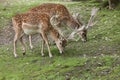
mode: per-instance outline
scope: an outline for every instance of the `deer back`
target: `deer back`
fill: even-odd
[[[76,27],[78,28],[79,26],[78,22],[76,22],[69,12],[68,10],[64,5],[60,4],[48,3],[44,3],[46,4],[42,4],[29,10],[29,12],[42,12],[43,14],[43,12],[47,14],[51,17],[57,15],[58,15],[57,19],[59,23],[60,21],[60,26],[63,22],[64,23],[73,28],[77,28]]]
[[[67,17],[69,14],[69,12],[65,6],[61,4],[47,3],[43,4],[42,4],[29,10],[29,12],[43,12],[47,14],[52,17],[54,15],[60,15],[60,19],[61,18],[65,16]]]
[[[18,23],[18,26],[16,27],[22,28],[22,24],[25,23],[27,23],[30,29],[32,29],[37,28],[35,27],[39,27],[39,25],[45,26],[41,28],[43,29],[41,30],[49,31],[51,27],[50,20],[49,22],[50,19],[48,15],[47,14],[37,13],[25,13],[21,14],[17,14],[16,16],[13,17],[15,18],[13,18],[17,25]],[[30,26],[29,25],[31,25],[33,27],[30,28]]]

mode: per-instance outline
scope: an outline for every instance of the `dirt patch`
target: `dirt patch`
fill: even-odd
[[[8,25],[10,26],[6,26],[4,29],[0,30],[0,45],[3,45],[11,43],[13,41],[14,33],[12,26]]]

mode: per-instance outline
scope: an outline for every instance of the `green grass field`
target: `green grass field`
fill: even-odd
[[[13,34],[6,36],[7,32],[5,29],[10,26],[11,22],[11,18],[17,13],[22,13],[28,11],[31,7],[39,5],[43,3],[49,2],[56,3],[60,3],[66,6],[71,13],[75,12],[73,13],[79,12],[81,15],[84,22],[87,23],[88,19],[89,19],[91,10],[94,6],[99,7],[100,7],[101,3],[95,3],[94,0],[87,1],[73,2],[67,2],[59,1],[51,0],[53,1],[43,0],[9,0],[5,1],[1,1],[0,4],[0,38],[1,43],[0,48],[0,80],[67,80],[67,78],[70,78],[70,80],[119,80],[120,78],[120,5],[114,10],[110,10],[102,8],[98,13],[95,19],[97,22],[98,20],[97,24],[92,27],[88,32],[88,40],[85,44],[80,40],[77,42],[68,42],[67,46],[65,49],[65,53],[61,55],[57,49],[56,46],[51,45],[52,49],[51,49],[53,56],[53,58],[49,58],[47,50],[47,47],[45,53],[45,57],[42,57],[40,53],[41,48],[40,47],[40,42],[33,47],[35,47],[33,51],[30,50],[26,41],[27,51],[26,56],[21,55],[21,47],[19,46],[17,50],[19,57],[18,59],[14,58],[13,53],[13,47],[12,42],[9,42],[4,45],[2,45],[2,38],[6,38],[9,41],[9,37],[14,36]]]

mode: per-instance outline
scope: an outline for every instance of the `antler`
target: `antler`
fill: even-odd
[[[77,14],[73,14],[72,16],[79,25],[82,26],[84,24],[81,22],[81,18],[80,13],[75,13]]]
[[[83,30],[84,28],[85,30],[85,26],[84,24],[81,28],[77,29],[76,29],[69,35],[68,39],[71,40],[78,41],[78,39],[75,39],[75,34],[79,33],[78,32]]]
[[[95,25],[97,22],[93,23],[93,20],[95,16],[98,11],[98,10],[99,9],[94,7],[91,12],[91,16],[86,27],[86,29],[87,29],[91,26]]]

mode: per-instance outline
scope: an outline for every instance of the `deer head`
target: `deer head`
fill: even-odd
[[[74,18],[78,23],[80,26],[82,24],[82,27],[79,28],[74,30],[70,35],[68,38],[68,39],[72,39],[75,40],[74,35],[77,34],[80,36],[82,41],[85,42],[87,41],[87,32],[92,26],[96,24],[96,22],[93,23],[93,20],[98,10],[98,8],[93,8],[91,12],[91,16],[89,20],[87,25],[86,25],[82,23],[81,24],[81,22],[78,18],[79,14],[78,13],[72,17],[74,17]]]
[[[58,48],[60,53],[62,54],[64,51],[64,49],[66,45],[66,43],[65,39],[57,39],[59,40],[55,41],[56,45]]]
[[[52,36],[53,37],[57,47],[58,47],[60,53],[63,53],[64,52],[64,48],[65,48],[67,42],[65,38],[61,36],[59,32],[56,28],[52,28],[51,32],[50,32]],[[52,23],[51,19],[50,18],[50,23]],[[52,16],[51,18],[53,18]]]

